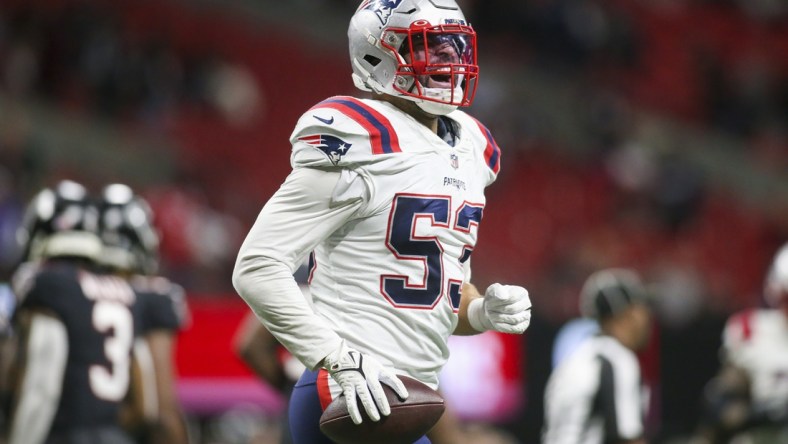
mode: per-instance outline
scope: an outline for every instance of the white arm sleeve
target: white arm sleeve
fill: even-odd
[[[28,340],[26,346],[27,359],[18,404],[14,410],[9,437],[9,444],[41,444],[47,437],[59,402],[68,353],[68,340],[66,328],[59,319],[43,314],[33,314],[31,321]]]
[[[351,171],[331,172],[309,168],[295,168],[280,188],[265,205],[240,249],[233,274],[234,287],[268,329],[290,352],[310,369],[315,369],[323,358],[340,347],[342,340],[323,318],[313,312],[293,277],[293,273],[304,257],[324,239],[350,219],[363,204],[366,193],[362,178]]]

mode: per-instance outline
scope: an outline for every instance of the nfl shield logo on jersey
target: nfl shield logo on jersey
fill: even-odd
[[[451,165],[454,169],[458,169],[459,165],[459,160],[457,155],[453,153],[451,154],[450,155],[450,159]]]

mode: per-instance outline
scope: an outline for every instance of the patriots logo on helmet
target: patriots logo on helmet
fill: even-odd
[[[352,145],[339,138],[331,135],[321,134],[316,134],[302,137],[297,139],[319,149],[325,153],[333,165],[337,165],[343,155],[345,155]]]
[[[403,0],[367,0],[361,5],[359,9],[365,9],[373,11],[376,14],[382,25],[385,25],[393,12],[400,4]]]

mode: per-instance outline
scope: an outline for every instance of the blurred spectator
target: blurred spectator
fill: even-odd
[[[68,2],[43,12],[42,5],[34,4],[8,9],[8,47],[4,59],[3,79],[5,88],[16,96],[43,95],[72,107],[77,107],[104,117],[138,120],[157,127],[187,103],[202,103],[236,124],[246,123],[259,112],[261,97],[255,78],[244,68],[215,57],[217,63],[192,63],[200,58],[176,52],[168,32],[153,32],[130,38],[127,31],[128,25],[115,9],[96,2]]]
[[[168,273],[188,288],[193,288],[204,294],[220,292],[226,288],[222,278],[229,272],[235,252],[242,239],[240,224],[232,215],[220,212],[210,207],[203,195],[194,187],[182,182],[176,185],[154,189],[148,193],[150,203],[157,215],[157,227],[162,233],[162,255]]]

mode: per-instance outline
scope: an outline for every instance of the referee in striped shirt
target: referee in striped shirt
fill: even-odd
[[[641,380],[639,363],[635,353],[647,344],[651,327],[651,318],[646,290],[635,271],[624,269],[605,269],[592,274],[585,283],[581,293],[580,306],[582,315],[596,319],[599,324],[599,332],[582,343],[555,368],[549,379],[545,393],[545,424],[543,434],[543,444],[645,444],[643,421],[647,399]]]

